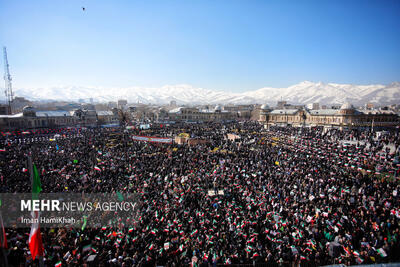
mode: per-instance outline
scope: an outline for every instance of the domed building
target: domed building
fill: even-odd
[[[25,106],[22,111],[24,117],[36,117],[36,110],[31,106]]]
[[[339,111],[339,114],[347,115],[351,115],[355,113],[355,111],[356,111],[354,107],[351,103],[347,102],[348,103],[344,103],[341,107]]]
[[[351,103],[347,102],[348,103],[344,103],[341,107],[340,109],[343,110],[347,110],[354,109],[354,107]]]
[[[214,108],[214,112],[221,112],[222,111],[222,107],[220,105],[216,105],[215,110]]]
[[[267,121],[269,120],[268,115],[268,114],[271,110],[269,106],[267,104],[263,104],[262,106],[261,104],[259,116],[259,121]]]
[[[302,126],[335,128],[342,129],[360,127],[376,128],[377,127],[395,127],[399,125],[399,118],[397,114],[392,111],[377,110],[373,112],[370,110],[358,110],[350,103],[344,103],[339,109],[335,108],[327,109],[326,108],[320,109],[294,108],[290,109],[280,108],[268,111],[264,105],[260,107],[260,122],[262,122],[266,125],[291,126]]]

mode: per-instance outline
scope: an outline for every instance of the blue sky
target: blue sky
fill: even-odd
[[[0,44],[7,46],[11,73],[14,80],[14,87],[43,87],[64,85],[118,87],[138,86],[156,87],[168,84],[188,84],[203,88],[238,92],[257,89],[265,86],[285,87],[305,80],[356,84],[387,83],[400,80],[400,1],[349,1],[317,1],[221,0],[161,1],[107,0],[17,0],[0,0]]]

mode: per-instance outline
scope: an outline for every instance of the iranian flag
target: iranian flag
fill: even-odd
[[[209,254],[205,253],[203,255],[203,260],[208,260],[208,255]]]
[[[41,234],[39,224],[39,212],[35,211],[33,214],[34,223],[32,224],[29,239],[29,246],[33,261],[38,256],[44,256],[44,251]],[[35,165],[34,163],[33,166],[33,174],[32,193],[32,197],[33,199],[37,199],[39,194],[42,190],[39,174]]]
[[[245,250],[248,254],[249,253],[251,252],[253,248],[251,246],[247,246]]]
[[[100,171],[102,170],[98,167],[96,166],[95,165],[94,170],[99,171]]]
[[[153,231],[152,229],[150,233],[154,235],[156,234],[158,230],[157,229],[153,229]]]
[[[198,233],[198,230],[197,229],[195,230],[191,233],[191,237],[192,237]]]
[[[31,227],[31,230],[29,238],[29,246],[33,261],[38,256],[43,256],[44,254],[44,249],[43,247],[41,234],[39,224],[39,214],[36,210],[33,217],[34,221],[34,222]]]
[[[56,263],[55,266],[56,267],[61,267],[62,266],[62,262],[60,261]]]
[[[345,252],[349,255],[351,255],[351,253],[349,249],[348,249],[344,246],[342,246]]]
[[[357,251],[353,251],[353,253],[355,256],[360,257],[360,253]]]
[[[387,255],[387,254],[383,248],[378,249],[377,251],[381,257],[386,257]]]

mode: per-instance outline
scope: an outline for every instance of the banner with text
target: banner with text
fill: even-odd
[[[126,227],[134,225],[139,217],[142,207],[140,203],[140,194],[131,194],[116,192],[118,193],[98,193],[94,194],[80,193],[42,193],[36,198],[32,198],[32,194],[28,193],[4,193],[0,194],[0,209],[5,227],[13,227],[22,228],[29,227],[37,220],[41,228],[48,228],[69,226],[75,228],[83,229],[91,227],[116,226],[121,226]],[[40,213],[38,218],[32,215],[36,212]]]
[[[133,135],[132,138],[133,140],[149,142],[167,143],[172,143],[172,138],[157,137],[147,136],[137,136]]]

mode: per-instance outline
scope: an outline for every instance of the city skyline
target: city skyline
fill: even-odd
[[[1,1],[0,22],[0,43],[7,47],[14,88],[34,88],[64,86],[63,85],[125,88],[130,87],[161,87],[168,84],[189,84],[199,88],[238,93],[254,90],[268,86],[280,88],[290,86],[305,80],[347,84],[387,84],[400,80],[400,55],[397,50],[400,45],[400,22],[396,17],[400,9],[400,1],[340,1],[330,2],[310,1],[299,3],[291,1],[252,2],[236,1],[203,1],[193,2],[173,1],[165,2],[157,1],[150,3],[123,1],[110,3],[105,1],[17,1]]]

